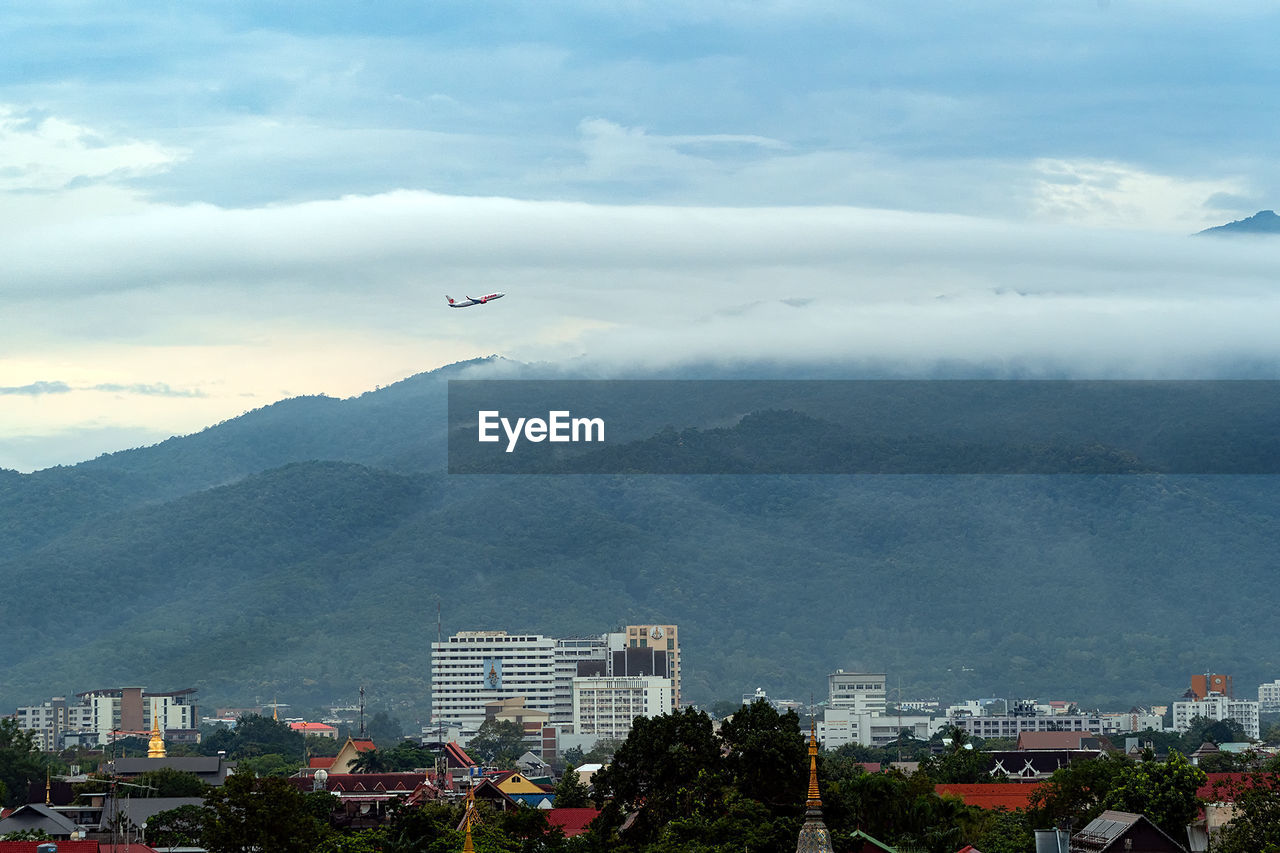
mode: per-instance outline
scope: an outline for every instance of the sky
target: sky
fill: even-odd
[[[1070,0],[1055,3],[820,0],[631,0],[93,3],[11,2],[0,13],[0,468],[31,471],[195,431],[290,395],[351,396],[454,361],[496,353],[521,360],[589,363],[619,376],[686,362],[878,363],[923,376],[941,362],[1027,375],[1188,377],[1280,375],[1280,241],[1190,238],[1195,231],[1280,206],[1275,3]],[[449,311],[444,299],[499,290],[508,297],[484,307]]]

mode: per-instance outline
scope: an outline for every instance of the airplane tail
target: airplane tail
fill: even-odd
[[[454,301],[450,296],[446,295],[446,299],[448,303],[450,305],[454,304]]]

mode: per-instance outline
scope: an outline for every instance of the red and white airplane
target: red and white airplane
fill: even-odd
[[[446,297],[449,307],[454,308],[463,308],[475,305],[482,305],[505,296],[504,292],[495,292],[478,298],[472,297],[465,297],[465,301],[456,301],[452,298],[446,295]]]

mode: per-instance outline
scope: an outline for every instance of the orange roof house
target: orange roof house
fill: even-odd
[[[1005,808],[1012,810],[1024,810],[1029,807],[1031,798],[1041,786],[1037,784],[1001,783],[975,783],[969,784],[947,783],[935,785],[935,791],[940,796],[960,797],[966,805],[978,806],[983,809]]]

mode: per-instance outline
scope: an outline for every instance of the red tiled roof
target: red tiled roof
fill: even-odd
[[[858,762],[859,766],[867,773],[877,773],[881,772],[882,764],[878,762]]]
[[[471,767],[476,766],[476,762],[454,742],[450,742],[445,745],[445,750],[449,758],[453,760],[458,766],[465,767]]]
[[[331,767],[336,759],[336,756],[330,756],[326,757],[310,757],[308,766],[312,769],[327,769]]]
[[[572,837],[582,834],[599,813],[595,808],[552,808],[547,813],[547,819],[551,825],[560,827],[566,837]]]
[[[1220,773],[1208,773],[1206,783],[1197,790],[1197,798],[1209,802],[1233,802],[1240,792],[1259,785],[1270,785],[1273,789],[1280,788],[1280,781],[1275,778],[1273,774],[1258,774],[1242,772],[1224,772]]]
[[[1039,789],[1039,784],[1007,783],[976,783],[970,784],[950,783],[935,785],[935,791],[939,796],[947,795],[960,798],[968,805],[973,805],[985,809],[992,809],[1002,807],[1012,810],[1025,809],[1029,806],[1031,796]]]
[[[99,853],[100,847],[99,842],[95,840],[56,840],[59,853]],[[38,845],[51,842],[31,840],[33,841],[0,841],[0,853],[36,853]],[[102,849],[109,849],[109,845]]]
[[[351,742],[354,748],[359,752],[366,752],[375,750],[377,745],[370,739],[351,739]]]
[[[291,730],[307,732],[312,731],[323,731],[328,732],[337,730],[333,727],[323,723],[303,722],[288,723]]]
[[[1081,738],[1098,739],[1098,735],[1085,731],[1024,731],[1018,735],[1016,750],[1081,750]]]

